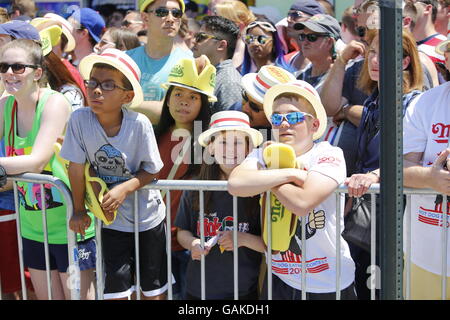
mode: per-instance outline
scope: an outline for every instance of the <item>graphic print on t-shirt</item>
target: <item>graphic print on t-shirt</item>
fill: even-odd
[[[281,274],[297,274],[301,273],[302,252],[301,250],[302,228],[301,223],[299,222],[294,236],[291,240],[288,251],[280,253],[281,260],[273,260],[272,270],[276,273]],[[307,240],[313,237],[317,231],[324,228],[326,222],[325,217],[325,213],[322,209],[318,211],[313,211],[308,214],[308,220],[305,226],[305,239]],[[317,273],[329,269],[329,265],[326,257],[316,258],[306,261],[306,273]]]
[[[221,220],[217,217],[217,213],[212,213],[210,214],[205,214],[203,222],[204,228],[205,241],[207,241],[211,238],[217,235],[217,231],[233,231],[233,216],[226,216]],[[249,223],[242,223],[242,222],[238,224],[238,232],[249,232]],[[201,234],[200,223],[201,222],[197,221],[197,235],[200,239]]]
[[[95,153],[95,161],[94,166],[97,172],[98,176],[108,184],[111,184],[124,181],[129,180],[131,176],[130,172],[125,166],[125,161],[120,151],[115,148],[110,144],[106,144],[101,147]]]

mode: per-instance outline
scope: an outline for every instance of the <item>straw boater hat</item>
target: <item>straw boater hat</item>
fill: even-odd
[[[91,54],[87,56],[80,61],[79,68],[81,75],[84,79],[89,79],[93,65],[97,63],[104,63],[112,66],[117,69],[125,75],[132,85],[134,93],[134,97],[129,107],[132,108],[140,105],[143,101],[143,94],[140,82],[141,72],[139,68],[132,58],[123,51],[109,47],[100,54]]]
[[[263,136],[258,130],[251,128],[248,116],[244,113],[239,111],[221,111],[213,114],[211,118],[210,124],[210,128],[199,135],[198,141],[202,146],[206,147],[210,142],[211,137],[216,133],[226,130],[235,130],[244,132],[250,136],[253,146],[256,147],[263,142]]]
[[[143,12],[144,12],[149,5],[156,0],[139,0],[139,4],[138,6],[140,11]],[[185,4],[183,0],[178,0],[178,1],[180,5],[180,8],[184,14],[185,10]]]
[[[48,13],[44,15],[44,18],[46,18],[54,21],[60,25],[62,29],[62,32],[66,37],[68,41],[65,48],[64,49],[65,52],[70,52],[74,50],[76,43],[74,38],[72,34],[73,28],[73,26],[65,19],[57,14],[52,13]]]
[[[317,131],[313,134],[313,140],[317,140],[322,136],[325,131],[327,124],[327,119],[326,112],[321,102],[320,97],[316,90],[308,83],[301,80],[297,80],[292,82],[284,84],[279,84],[274,86],[268,90],[264,98],[264,111],[267,118],[270,123],[271,116],[273,112],[273,103],[277,96],[284,93],[292,93],[297,94],[303,97],[310,102],[316,114],[316,117],[319,121],[319,127]]]
[[[242,77],[241,83],[247,95],[259,103],[263,104],[264,96],[267,91],[274,85],[284,83],[295,81],[296,79],[294,75],[282,68],[269,65],[271,66],[264,66],[260,69],[258,73],[248,73]]]
[[[448,35],[447,36],[447,40],[442,42],[435,47],[436,54],[437,53],[441,55],[444,55],[444,51],[445,52],[447,47],[450,43],[450,34]]]
[[[216,102],[217,99],[214,93],[216,73],[216,69],[205,55],[195,59],[181,59],[172,69],[168,77],[168,81],[160,86],[166,90],[170,86],[177,86],[189,89],[207,95],[210,102]]]

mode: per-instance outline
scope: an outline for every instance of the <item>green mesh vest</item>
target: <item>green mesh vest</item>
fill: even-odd
[[[48,89],[40,96],[33,122],[32,129],[28,132],[26,137],[21,137],[17,135],[17,129],[10,133],[12,121],[16,121],[12,114],[15,100],[13,96],[9,96],[6,102],[4,112],[4,126],[5,152],[7,156],[11,156],[30,155],[36,138],[39,132],[41,117],[47,99],[53,94],[59,94],[58,92]],[[44,242],[42,219],[41,208],[41,189],[39,184],[24,182],[18,182],[18,196],[20,204],[20,223],[22,236],[27,239]],[[46,206],[48,234],[49,244],[67,244],[67,239],[66,206],[63,198],[58,190],[50,185],[45,184],[44,187]],[[51,175],[62,180],[70,187],[69,180],[61,164],[54,155],[41,173]],[[86,239],[95,236],[94,223],[92,222],[90,226],[86,232]],[[94,222],[92,214],[89,215]]]

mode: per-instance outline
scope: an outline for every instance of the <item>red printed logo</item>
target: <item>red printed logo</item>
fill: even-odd
[[[448,142],[448,138],[450,131],[450,124],[448,125],[446,125],[442,123],[437,123],[432,125],[432,133],[436,135],[437,135],[437,139],[435,139],[433,140],[437,143],[443,143],[447,144]]]
[[[319,158],[318,163],[319,164],[325,163],[334,164],[338,165],[341,161],[339,158],[335,158],[334,156],[327,156]]]

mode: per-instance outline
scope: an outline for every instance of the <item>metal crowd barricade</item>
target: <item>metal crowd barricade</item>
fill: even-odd
[[[17,182],[26,182],[40,184],[42,211],[42,218],[44,234],[44,246],[46,269],[46,277],[48,294],[48,298],[52,300],[50,263],[49,254],[48,231],[47,221],[46,202],[44,188],[44,184],[49,184],[57,188],[62,195],[67,208],[66,213],[67,221],[69,221],[73,211],[73,206],[71,192],[65,183],[61,180],[52,176],[48,175],[29,173],[8,176],[8,181],[13,181],[13,186],[15,206],[16,213],[11,215],[5,216],[0,219],[0,223],[7,221],[16,220],[20,270],[23,299],[27,301],[27,290],[25,280],[23,256],[23,247],[21,233],[21,227],[19,211],[19,202]],[[77,300],[80,298],[78,253],[75,234],[71,231],[67,224],[68,244],[69,268],[75,275],[73,284],[71,287],[71,298]],[[1,296],[1,287],[0,289],[0,298]]]
[[[42,217],[45,234],[44,240],[48,295],[52,299],[48,246],[48,235],[46,218],[44,184],[50,184],[58,189],[61,193],[67,206],[67,222],[73,213],[72,197],[70,191],[64,182],[54,177],[46,175],[26,173],[14,176],[9,176],[8,179],[14,182],[13,186],[16,212],[19,212],[19,203],[17,181],[41,184],[41,200],[43,204]],[[204,221],[204,199],[203,192],[208,191],[227,191],[227,181],[171,180],[160,180],[143,187],[147,189],[170,190],[187,190],[198,191],[200,196],[200,221]],[[413,189],[405,188],[404,193],[408,199],[404,217],[406,227],[405,262],[405,299],[410,299],[411,283],[411,217],[410,198],[412,194],[436,194],[434,190],[424,189]],[[78,263],[78,252],[75,234],[70,230],[67,223],[68,243],[69,269],[71,280],[71,298],[75,300],[80,299],[80,273]],[[97,266],[96,270],[97,280],[97,299],[103,299],[104,277],[102,253],[101,228],[102,224],[100,220],[96,219]],[[368,191],[371,195],[372,202],[371,213],[371,267],[376,266],[376,210],[375,196],[379,191],[379,185],[375,184]],[[168,286],[167,291],[169,299],[173,299],[172,284],[171,241],[171,218],[170,205],[166,205],[167,226],[166,238],[167,248]],[[16,214],[0,217],[0,223],[6,221],[17,219],[17,231],[22,290],[24,299],[27,299],[27,293],[24,274],[23,251],[20,226],[20,216]],[[447,215],[443,214],[442,233],[442,299],[446,299],[447,267]],[[268,228],[268,239],[266,259],[268,299],[272,299],[272,252],[271,248],[272,232],[270,215],[266,215]],[[139,261],[139,226],[135,223],[136,269],[136,288],[140,288]],[[237,234],[238,230],[237,209],[237,197],[233,197],[233,226],[234,252],[237,252]],[[301,264],[302,294],[301,298],[306,299],[307,270],[306,261],[302,259]],[[233,260],[234,270],[234,299],[238,301],[238,255],[234,254]],[[341,184],[335,192],[337,213],[342,209],[342,194],[347,193],[347,187]],[[336,299],[340,300],[341,260],[336,259]],[[201,298],[205,300],[205,256],[201,260]],[[341,245],[341,225],[337,222],[336,229],[336,257],[340,257]],[[305,237],[306,219],[301,219],[302,237],[302,254],[306,256],[306,244]],[[376,268],[370,268],[372,282],[379,283],[378,275]],[[201,243],[204,246],[205,238],[204,223],[200,223]],[[135,216],[135,221],[138,221],[138,213],[136,209],[138,205],[138,200],[136,191],[134,196]],[[376,285],[371,285],[371,300],[376,298]],[[447,200],[444,195],[442,208],[447,208]],[[170,192],[166,193],[166,203],[170,203]],[[268,210],[271,202],[266,201]],[[140,293],[135,297],[140,300]],[[268,200],[271,192],[267,192]]]

